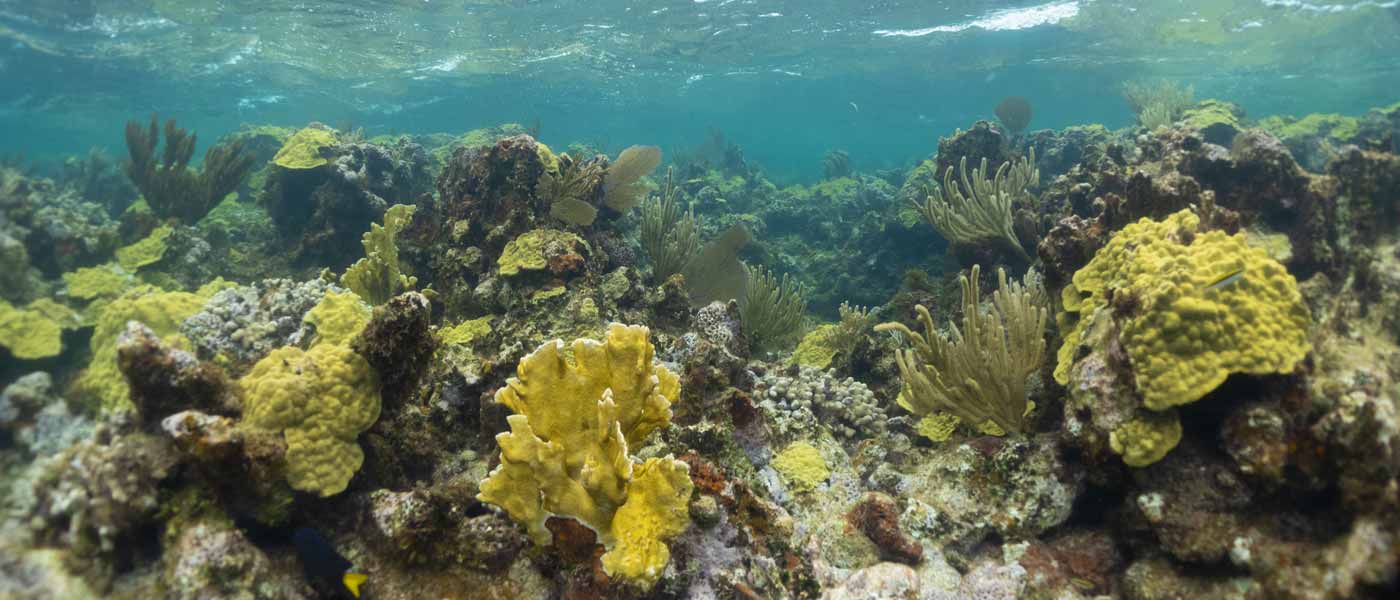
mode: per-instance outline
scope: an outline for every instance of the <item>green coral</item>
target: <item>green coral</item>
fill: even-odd
[[[1310,114],[1299,120],[1290,117],[1272,116],[1260,121],[1259,126],[1287,142],[1314,139],[1329,139],[1342,142],[1356,138],[1360,132],[1360,121],[1356,118],[1338,114]]]
[[[944,442],[951,438],[961,420],[956,415],[943,411],[936,411],[922,417],[915,427],[917,433],[934,442]]]
[[[1148,413],[1143,413],[1110,433],[1110,446],[1113,451],[1121,456],[1126,465],[1134,467],[1147,466],[1160,460],[1179,443],[1182,435],[1182,427],[1175,413]]]
[[[799,441],[791,444],[773,458],[772,465],[784,478],[795,491],[802,492],[811,491],[830,477],[830,468],[818,449],[808,442]]]
[[[385,212],[383,225],[371,224],[371,230],[362,236],[362,242],[366,255],[348,268],[341,278],[341,284],[353,291],[371,305],[384,304],[401,292],[412,289],[416,284],[417,278],[403,273],[398,256],[396,237],[411,221],[417,206],[411,205],[394,205]]]
[[[1110,311],[1120,332],[1118,338],[1132,365],[1135,384],[1147,409],[1159,412],[1196,401],[1220,385],[1232,373],[1262,374],[1291,372],[1312,348],[1308,336],[1310,317],[1293,277],[1263,250],[1249,245],[1244,234],[1228,235],[1220,231],[1199,231],[1200,218],[1186,209],[1157,222],[1145,218],[1115,234],[1062,292],[1064,311],[1057,316],[1065,336],[1054,378],[1068,385],[1076,350],[1098,311]],[[1150,428],[1139,425],[1117,429],[1114,447],[1130,453],[1138,464],[1164,454],[1175,442],[1169,428],[1157,423]],[[1149,433],[1155,437],[1150,441],[1131,438]]]
[[[839,337],[841,330],[836,324],[825,324],[814,328],[803,336],[793,353],[790,362],[801,366],[806,366],[825,370],[842,348]]]
[[[116,252],[117,263],[128,272],[134,272],[143,267],[159,262],[163,257],[168,247],[166,241],[173,232],[173,228],[165,225],[154,229],[148,236],[133,244],[120,248]]]
[[[525,527],[536,544],[549,545],[553,536],[544,524],[549,516],[570,516],[593,530],[606,550],[601,559],[605,570],[612,576],[648,587],[656,581],[670,557],[665,542],[685,529],[689,521],[688,504],[692,489],[687,464],[669,457],[635,461],[628,449],[640,446],[655,431],[670,424],[670,402],[679,395],[679,377],[653,361],[654,351],[646,327],[630,327],[613,323],[604,342],[579,338],[572,345],[572,361],[566,360],[563,341],[548,342],[520,361],[516,375],[496,395],[496,400],[514,412],[507,419],[511,431],[496,435],[501,451],[500,465],[480,484],[479,500],[499,506]]]
[[[1243,127],[1243,111],[1232,103],[1211,99],[1207,99],[1195,106],[1184,111],[1181,117],[1182,124],[1186,127],[1201,131],[1206,140],[1212,143],[1228,145],[1234,137]]]
[[[507,243],[497,261],[500,275],[515,276],[523,271],[536,271],[545,269],[549,260],[547,252],[551,247],[570,246],[586,246],[586,242],[576,234],[554,229],[535,229],[521,235]]]
[[[1060,321],[1073,323],[1061,349],[1055,379],[1066,385],[1075,347],[1090,313],[1110,306],[1110,295],[1131,297],[1138,309],[1122,318],[1120,339],[1132,362],[1137,385],[1147,407],[1156,411],[1193,402],[1218,386],[1231,373],[1289,373],[1311,348],[1307,336],[1310,318],[1293,277],[1264,251],[1249,246],[1243,234],[1228,235],[1220,231],[1198,232],[1199,218],[1187,209],[1158,222],[1144,219],[1119,231],[1073,279],[1063,292],[1065,309]]]
[[[289,138],[271,161],[282,168],[294,170],[311,169],[329,164],[325,149],[338,145],[338,140],[334,131],[323,127],[310,126],[300,130]]]
[[[281,347],[262,359],[238,382],[244,393],[244,419],[249,426],[282,432],[286,443],[287,482],[295,489],[330,496],[343,491],[365,458],[355,439],[378,419],[381,404],[377,376],[366,360],[349,348],[352,340],[364,329],[371,315],[370,308],[353,293],[330,291],[303,319],[316,326],[317,336],[309,351],[294,347]]]

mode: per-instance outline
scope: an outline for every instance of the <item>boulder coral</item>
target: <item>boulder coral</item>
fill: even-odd
[[[1057,317],[1064,336],[1054,377],[1062,384],[1070,385],[1080,345],[1094,337],[1089,332],[1099,313],[1111,316],[1118,329],[1117,341],[1125,350],[1144,408],[1160,413],[1201,399],[1233,373],[1261,374],[1290,373],[1312,348],[1307,336],[1311,319],[1293,277],[1263,250],[1249,246],[1244,235],[1202,230],[1199,216],[1185,209],[1159,222],[1145,218],[1117,233],[1061,292],[1064,310]],[[1145,415],[1116,429],[1111,446],[1132,466],[1142,466],[1160,459],[1180,439],[1180,427],[1166,419]]]

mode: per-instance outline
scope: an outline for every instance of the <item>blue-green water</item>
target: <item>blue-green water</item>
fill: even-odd
[[[350,2],[166,0],[0,0],[0,153],[42,162],[104,146],[120,156],[122,123],[152,112],[177,118],[206,144],[246,122],[299,126],[313,120],[365,128],[367,134],[457,132],[506,122],[537,123],[543,140],[554,145],[582,141],[613,151],[634,143],[658,144],[669,152],[699,145],[712,128],[722,131],[779,180],[816,178],[825,151],[844,148],[859,169],[902,167],[931,152],[937,137],[986,117],[1004,95],[1024,95],[1036,106],[1032,129],[1098,122],[1117,128],[1134,119],[1118,90],[1124,81],[1160,77],[1195,86],[1196,96],[1238,102],[1252,117],[1319,112],[1357,113],[1395,100],[1400,86],[1400,9],[1394,1],[1360,0],[1065,0],[1049,2],[732,0],[600,1],[587,2],[387,0]]]

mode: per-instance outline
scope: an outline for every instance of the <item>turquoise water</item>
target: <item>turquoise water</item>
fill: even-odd
[[[997,101],[1008,94],[1026,96],[1036,107],[1031,130],[1097,122],[1118,128],[1134,120],[1118,90],[1124,81],[1159,77],[1195,86],[1196,96],[1238,102],[1252,117],[1319,112],[1354,114],[1394,101],[1400,85],[1400,7],[1392,0],[1229,0],[996,2],[952,1],[669,0],[660,2],[398,1],[331,2],[168,0],[0,0],[0,154],[41,162],[103,146],[120,155],[123,122],[155,111],[197,131],[205,144],[245,123],[299,126],[315,119],[334,126],[364,127],[366,134],[456,132],[508,122],[536,124],[546,143],[588,142],[611,151],[636,143],[658,144],[669,153],[701,144],[717,128],[780,181],[816,179],[824,151],[844,148],[857,169],[903,168],[931,152],[937,137],[990,115]]]

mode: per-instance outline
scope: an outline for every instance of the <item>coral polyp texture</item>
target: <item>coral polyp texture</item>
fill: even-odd
[[[295,347],[279,347],[260,360],[238,381],[244,396],[244,422],[250,426],[283,433],[286,444],[286,478],[293,488],[328,497],[344,490],[365,459],[356,438],[378,420],[381,406],[377,374],[365,359],[350,348],[350,342],[368,322],[369,314],[354,294],[328,292],[320,303],[305,318],[317,324],[318,340],[308,351]]]
[[[679,379],[663,366],[654,365],[648,328],[612,324],[604,341],[580,339],[571,343],[572,362],[566,358],[562,341],[548,342],[520,361],[516,375],[496,395],[496,400],[516,413],[507,418],[511,430],[496,437],[501,449],[501,463],[481,484],[480,500],[500,506],[525,527],[536,544],[550,545],[553,536],[544,524],[550,516],[570,517],[592,529],[606,549],[601,562],[610,575],[650,586],[670,559],[666,541],[684,531],[691,488],[687,464],[669,457],[634,462],[630,449],[643,443],[653,432],[671,423],[671,400],[679,397]]]
[[[1124,305],[1119,338],[1131,360],[1138,389],[1147,408],[1158,411],[1196,401],[1220,385],[1232,373],[1265,374],[1291,372],[1312,348],[1307,335],[1311,318],[1293,277],[1263,250],[1249,246],[1242,234],[1229,235],[1221,231],[1199,231],[1200,219],[1190,211],[1180,211],[1159,222],[1144,219],[1123,229],[1080,271],[1062,293],[1065,309],[1061,322],[1072,325],[1060,350],[1056,378],[1066,384],[1076,345],[1096,311]]]

